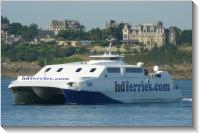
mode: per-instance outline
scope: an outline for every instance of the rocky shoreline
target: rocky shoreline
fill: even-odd
[[[1,77],[12,78],[17,78],[18,75],[22,76],[33,75],[41,69],[43,67],[41,67],[35,62],[30,63],[28,62],[2,62],[1,65]],[[181,64],[179,65],[175,64],[171,66],[166,65],[164,66],[160,66],[160,70],[165,70],[169,72],[172,76],[173,79],[179,79],[183,80],[190,79],[191,81],[192,77],[192,64],[188,64],[184,63],[186,64]],[[150,71],[148,72],[152,71],[153,67],[149,66],[147,67],[146,65],[146,68]]]
[[[2,62],[1,65],[1,77],[12,78],[18,78],[16,77],[20,75],[21,76],[33,75],[41,69],[41,67],[37,64],[34,62],[31,63],[27,62]]]

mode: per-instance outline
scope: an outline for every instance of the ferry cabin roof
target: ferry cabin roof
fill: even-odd
[[[90,62],[89,60],[88,64],[101,64],[106,65],[111,63],[112,64],[116,64],[114,65],[120,64],[124,64],[123,59],[124,56],[116,55],[109,54],[105,54],[103,55],[97,55],[89,56],[90,58]]]
[[[80,77],[120,77],[124,76],[127,77],[141,77],[145,76],[144,73],[144,71],[142,67],[139,67],[135,65],[95,65],[77,64],[62,64],[58,65],[48,65],[42,68],[35,76],[40,77]]]
[[[117,59],[115,60],[123,58],[124,56],[119,55],[105,54],[103,55],[94,55],[90,56],[89,55],[90,59],[94,60],[98,60],[109,59],[110,61],[111,57],[113,59]]]

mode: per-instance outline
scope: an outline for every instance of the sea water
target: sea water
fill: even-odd
[[[96,105],[14,105],[13,98],[12,100],[11,94],[8,89],[8,86],[13,79],[8,79],[2,78],[1,85],[1,125],[4,126],[192,126],[192,80],[174,80],[178,85],[182,91],[183,99],[177,102],[155,103],[148,103],[126,104],[118,104]]]

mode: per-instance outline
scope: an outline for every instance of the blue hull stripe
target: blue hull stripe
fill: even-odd
[[[100,104],[115,103],[113,104],[118,103],[122,103],[122,102],[112,99],[109,97],[105,95],[100,92],[96,92],[84,91],[78,91],[65,89],[64,91],[65,103],[65,104],[69,104],[73,103],[78,104]]]

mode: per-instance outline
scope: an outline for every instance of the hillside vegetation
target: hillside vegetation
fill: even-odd
[[[83,61],[89,60],[89,54],[87,53],[92,53],[92,51],[96,51],[93,54],[105,53],[103,52],[106,51],[106,48],[97,46],[90,47],[79,47],[75,48],[71,47],[62,48],[56,47],[50,45],[45,48],[41,46],[26,46],[22,45],[14,46],[4,45],[3,43],[2,47],[3,51],[2,52],[2,76],[10,76],[15,77],[18,75],[22,75],[33,74],[40,69],[44,65],[45,59],[47,64],[58,64],[74,62]],[[150,51],[143,50],[139,52],[135,50],[130,50],[125,48],[125,47],[117,49],[116,47],[112,53],[119,53],[125,55],[124,61],[129,64],[135,64],[138,62],[143,62],[146,68],[151,72],[154,65],[159,65],[161,70],[166,70],[170,72],[173,78],[178,79],[192,79],[192,46],[179,46],[177,47],[173,45],[166,45],[160,48],[155,48]],[[121,51],[119,49],[125,49]],[[31,67],[28,66],[31,65]]]

